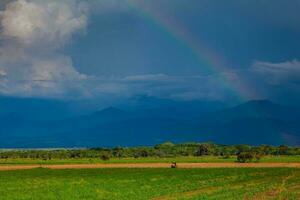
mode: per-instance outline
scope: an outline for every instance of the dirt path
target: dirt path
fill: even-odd
[[[170,168],[171,164],[167,163],[121,163],[119,164],[77,164],[55,165],[22,165],[0,166],[0,171],[15,170],[20,170],[37,168],[60,169],[84,169],[107,168]],[[300,163],[177,163],[178,168],[236,168],[262,168],[283,167],[293,167],[300,168]]]

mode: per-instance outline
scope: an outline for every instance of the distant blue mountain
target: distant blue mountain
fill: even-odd
[[[133,101],[125,101],[129,104],[118,105],[123,109],[111,107],[85,115],[74,114],[72,106],[67,102],[33,99],[7,99],[0,101],[0,118],[1,122],[0,131],[0,147],[4,148],[23,147],[81,147],[114,146],[152,145],[166,141],[182,142],[193,141],[209,141],[226,144],[242,143],[251,144],[287,144],[296,145],[300,144],[300,109],[279,105],[267,100],[251,101],[236,106],[230,107],[218,102],[207,102],[201,101],[181,102],[169,100],[144,97],[139,97]]]
[[[190,101],[177,101],[169,99],[162,99],[143,95],[139,95],[126,100],[123,104],[118,105],[120,108],[131,111],[137,113],[147,113],[147,115],[160,116],[170,117],[177,118],[190,118],[205,114],[209,112],[212,112],[224,109],[228,107],[228,105],[222,102],[218,101],[202,101],[198,100]]]
[[[250,101],[234,107],[211,113],[206,118],[202,127],[206,127],[212,134],[212,140],[225,143],[237,143],[260,144],[290,144],[295,145],[300,144],[300,109],[286,106],[279,105],[267,100],[259,100],[257,101]],[[291,137],[295,139],[290,141],[289,137]]]
[[[223,119],[226,120],[230,120],[242,118],[268,118],[286,120],[291,120],[296,119],[300,117],[300,109],[298,108],[291,107],[279,105],[272,102],[268,100],[253,100],[237,106],[231,108],[225,109],[219,112],[218,111],[218,116]]]

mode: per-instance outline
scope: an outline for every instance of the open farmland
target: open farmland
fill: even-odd
[[[277,146],[217,145],[209,143],[179,144],[165,143],[154,147],[126,147],[86,149],[38,149],[32,150],[28,149],[4,150],[0,153],[0,189],[1,199],[48,200],[57,199],[61,200],[98,199],[155,199],[159,200],[170,199],[300,199],[300,147]],[[177,169],[170,169],[172,161],[177,163]]]
[[[37,164],[40,165],[70,164],[112,164],[117,163],[115,164],[122,163],[169,163],[173,162],[182,163],[233,163],[237,160],[236,156],[231,156],[228,158],[224,158],[220,156],[198,156],[200,157],[192,156],[177,156],[179,157],[161,158],[157,157],[131,158],[112,158],[108,160],[104,161],[99,158],[85,158],[63,159],[57,159],[45,160],[41,159],[19,158],[14,158],[0,159],[0,165],[33,165]],[[260,159],[259,163],[300,163],[300,155],[286,156],[282,155],[280,156],[265,156]]]
[[[244,199],[300,199],[300,169],[293,168],[221,168],[219,169],[72,169],[58,170],[40,169],[0,172],[0,189],[1,199],[13,199],[17,200],[24,199],[40,200],[45,199],[49,200],[60,199],[72,200],[87,199]]]

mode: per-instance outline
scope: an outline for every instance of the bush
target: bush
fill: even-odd
[[[240,152],[237,156],[237,161],[241,163],[250,162],[252,161],[255,156],[255,154],[251,152]]]
[[[110,156],[107,154],[102,154],[100,157],[101,160],[106,161],[110,159]]]

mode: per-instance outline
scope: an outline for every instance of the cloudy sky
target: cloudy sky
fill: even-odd
[[[200,100],[243,101],[251,99],[270,99],[279,103],[300,105],[300,97],[300,0],[251,0],[247,1],[233,0],[224,1],[210,0],[88,0],[0,0],[0,95],[69,99],[81,99],[120,98],[141,95],[182,100]]]

